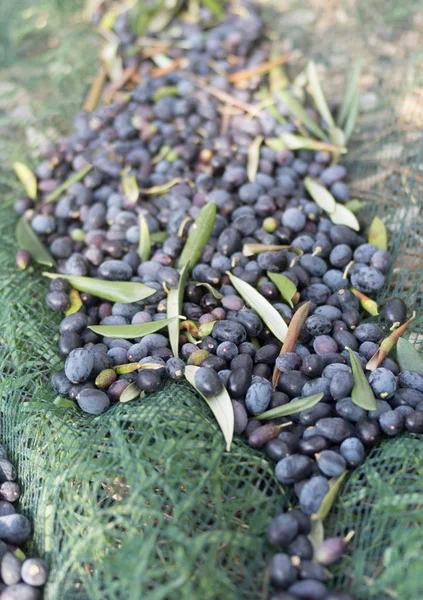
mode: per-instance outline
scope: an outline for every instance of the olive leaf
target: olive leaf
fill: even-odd
[[[311,60],[308,64],[307,69],[307,73],[309,85],[309,90],[315,105],[322,118],[326,123],[329,129],[335,127],[335,123],[331,113],[324,93],[320,81],[315,63]]]
[[[151,247],[150,233],[146,219],[144,215],[141,212],[139,215],[139,223],[140,233],[138,249],[138,254],[142,262],[148,261],[150,255]]]
[[[243,245],[242,254],[247,257],[257,254],[265,252],[284,250],[291,250],[301,256],[303,253],[301,249],[293,246],[287,245],[259,244],[261,243],[248,243]]]
[[[223,294],[222,294],[217,290],[211,284],[203,282],[199,282],[195,283],[196,288],[197,287],[199,286],[204,287],[217,299],[219,300],[223,298]]]
[[[129,166],[122,171],[121,175],[121,179],[122,187],[124,194],[128,200],[130,204],[134,204],[137,202],[139,195],[139,189],[137,181],[135,174],[130,175],[129,170]]]
[[[154,102],[156,103],[161,99],[165,97],[173,96],[177,96],[179,92],[178,91],[178,87],[176,86],[163,86],[159,88],[158,88],[154,94],[153,97]]]
[[[48,251],[23,215],[19,220],[16,227],[16,236],[19,248],[28,251],[35,262],[47,266],[53,266],[55,262],[49,251]]]
[[[194,381],[196,373],[200,367],[188,365],[185,369],[185,376],[187,380],[205,400],[211,409],[222,432],[226,443],[226,450],[230,452],[234,429],[234,414],[232,402],[227,390],[223,387],[219,393],[212,396],[206,397],[196,388]]]
[[[82,306],[83,303],[80,296],[79,292],[75,289],[72,288],[69,294],[70,306],[65,312],[65,315],[68,316],[75,313],[79,311],[79,310]]]
[[[403,324],[395,329],[389,336],[382,341],[378,349],[368,362],[366,366],[367,369],[372,371],[379,367],[380,365],[387,356],[397,342],[408,326],[416,317],[416,313],[414,312],[412,317],[407,321]],[[410,369],[407,365],[407,370],[411,370]]]
[[[189,262],[181,270],[178,286],[178,288],[170,289],[167,298],[167,317],[173,321],[169,323],[168,329],[170,344],[174,356],[177,357],[179,353],[179,337],[180,333],[179,320],[179,315],[181,314],[187,274],[189,269]]]
[[[37,180],[34,174],[30,168],[25,164],[21,162],[15,162],[13,167],[18,178],[23,185],[27,194],[29,198],[35,200],[37,196]]]
[[[84,178],[93,167],[92,165],[86,165],[72,176],[65,181],[54,190],[45,198],[44,202],[49,203],[56,201],[72,184],[79,181]]]
[[[315,557],[317,551],[323,541],[325,536],[324,532],[324,528],[323,524],[321,520],[316,518],[317,519],[312,519],[311,524],[311,530],[307,537],[311,543],[313,547],[313,556]]]
[[[278,110],[274,104],[270,104],[273,100],[269,90],[264,86],[259,89],[259,97],[262,103],[266,105],[266,110],[275,120],[281,124],[286,124],[287,120],[280,114]],[[272,81],[273,75],[277,68],[271,70],[269,74],[270,81],[270,85],[272,88]],[[279,141],[281,138],[271,138],[270,141],[274,140]],[[279,148],[274,150],[277,152],[285,148]],[[267,141],[264,142],[267,144]]]
[[[346,148],[335,145],[331,143],[318,141],[311,138],[287,132],[280,134],[286,148],[293,150],[306,149],[319,151],[320,150],[331,152],[335,152],[337,154],[346,154]]]
[[[162,243],[168,239],[169,235],[167,231],[158,231],[150,234],[150,240],[158,243]]]
[[[136,382],[132,382],[125,388],[121,395],[119,399],[121,403],[125,403],[133,400],[137,398],[141,394],[141,390],[138,386]]]
[[[371,316],[378,316],[379,314],[377,302],[367,296],[362,292],[358,290],[351,286],[351,290],[353,293],[359,300],[361,307],[368,312]]]
[[[263,142],[263,136],[257,136],[250,145],[248,149],[247,176],[250,182],[254,182],[257,174],[259,164],[260,156],[260,149]]]
[[[177,319],[176,318],[169,318],[146,323],[125,325],[107,325],[89,326],[88,328],[94,332],[105,337],[109,337],[117,339],[131,339],[145,336],[158,331],[166,327]]]
[[[287,277],[281,274],[268,271],[267,275],[271,281],[275,284],[279,291],[283,299],[288,303],[291,308],[293,308],[292,298],[297,291],[295,284]]]
[[[337,117],[337,123],[339,127],[344,128],[349,115],[354,104],[358,89],[358,82],[362,65],[362,60],[360,59],[354,61],[348,78],[340,108],[339,109]]]
[[[423,375],[423,359],[420,354],[416,349],[409,341],[404,338],[400,337],[397,343],[396,350],[396,357],[401,371],[406,370],[414,371],[422,375]]]
[[[336,202],[332,194],[323,186],[318,183],[314,180],[307,176],[304,180],[305,187],[309,194],[318,206],[323,210],[331,215],[335,212],[336,206]]]
[[[358,117],[360,105],[360,97],[357,89],[350,109],[350,111],[347,120],[345,124],[344,133],[346,142],[348,142],[352,134]]]
[[[176,177],[167,182],[160,185],[156,185],[149,188],[140,189],[140,193],[147,195],[159,195],[164,194],[170,189],[182,181],[180,177]]]
[[[233,286],[250,307],[254,309],[272,332],[282,343],[285,339],[288,328],[282,317],[270,302],[265,298],[251,285],[227,271],[226,273],[228,276]]]
[[[140,369],[150,369],[155,370],[163,368],[163,365],[158,363],[148,362],[143,363],[139,362],[131,363],[113,366],[112,368],[117,375],[130,373]]]
[[[60,396],[57,396],[53,402],[56,407],[61,408],[70,409],[74,409],[76,408],[76,404],[73,400],[69,400]]]
[[[165,29],[179,11],[183,4],[183,0],[168,0],[163,4],[157,6],[147,22],[147,29],[153,33],[159,33]]]
[[[363,209],[365,205],[365,203],[357,199],[352,199],[345,203],[345,207],[349,209],[351,212],[356,213]]]
[[[265,144],[275,152],[281,152],[281,151],[286,149],[287,147],[285,143],[282,138],[268,138],[265,140]]]
[[[253,420],[267,420],[286,416],[301,412],[310,408],[317,404],[322,399],[324,395],[323,393],[313,395],[292,401],[287,404],[271,409],[256,416]]]
[[[332,222],[337,225],[343,225],[347,226],[356,231],[360,231],[360,226],[358,221],[355,215],[346,207],[340,203],[336,203],[334,212],[329,215]]]
[[[219,1],[221,0],[201,0],[202,4],[209,9],[216,18],[220,20],[224,18],[224,14],[223,4]]]
[[[347,348],[350,356],[351,367],[353,372],[354,384],[351,393],[351,399],[356,405],[366,410],[376,410],[377,406],[375,398],[371,387],[367,380],[360,363],[357,357],[351,349]]]
[[[216,320],[212,321],[211,321],[204,323],[202,323],[198,329],[198,335],[201,337],[205,337],[211,334],[213,330]]]
[[[323,521],[328,515],[341,488],[342,484],[344,480],[347,475],[348,471],[344,471],[340,476],[331,478],[329,482],[330,489],[329,490],[323,499],[321,504],[317,512],[312,517],[312,519]]]
[[[327,136],[321,127],[317,124],[316,120],[311,117],[300,102],[289,92],[286,90],[282,90],[277,93],[278,96],[290,111],[302,124],[319,138],[325,140]]]
[[[380,218],[376,216],[372,221],[369,229],[368,238],[368,242],[374,245],[383,250],[387,250],[388,246],[388,238],[386,226]]]
[[[274,68],[287,62],[289,58],[289,55],[283,55],[283,56],[267,61],[250,68],[244,69],[237,71],[229,76],[229,80],[233,83],[237,83],[249,79],[254,76],[262,74],[272,70]]]
[[[178,268],[181,268],[189,263],[191,269],[194,267],[200,258],[209,239],[214,226],[216,215],[216,205],[213,200],[202,207],[191,229],[186,242],[179,259]]]
[[[156,293],[155,289],[137,282],[109,281],[80,276],[74,276],[56,273],[43,272],[43,276],[53,279],[61,278],[68,280],[72,287],[77,290],[83,292],[114,302],[125,303],[131,303],[140,301]]]

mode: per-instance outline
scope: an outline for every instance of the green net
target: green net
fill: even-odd
[[[288,507],[290,493],[281,489],[265,456],[236,438],[231,454],[224,453],[221,434],[204,403],[185,384],[170,384],[162,392],[128,405],[117,405],[98,419],[56,406],[48,378],[61,362],[56,349],[59,318],[44,306],[46,286],[37,269],[22,273],[15,270],[14,216],[9,205],[21,192],[10,167],[12,159],[35,163],[40,142],[68,131],[73,114],[79,109],[90,77],[95,73],[98,39],[78,13],[79,3],[39,0],[35,6],[32,2],[1,3],[0,38],[4,61],[0,79],[0,180],[2,204],[0,210],[0,435],[17,467],[24,491],[20,509],[31,518],[35,533],[28,552],[44,555],[52,566],[44,597],[49,599],[182,598],[227,599],[267,597],[266,560],[270,553],[263,534],[270,517]],[[396,265],[384,294],[406,295],[410,308],[420,309],[423,259],[420,205],[423,192],[421,78],[418,67],[423,57],[419,3],[378,2],[340,4],[317,1],[311,3],[263,2],[264,14],[284,49],[296,49],[294,75],[311,55],[323,69],[327,90],[336,100],[351,57],[364,57],[362,116],[347,158],[355,195],[367,200],[366,219],[376,213],[388,223]],[[370,453],[363,465],[349,477],[327,523],[327,534],[356,530],[349,554],[335,570],[334,583],[352,591],[356,599],[417,600],[423,597],[423,550],[422,455],[419,438],[409,435],[384,442]],[[420,344],[422,323],[417,319],[412,336]]]

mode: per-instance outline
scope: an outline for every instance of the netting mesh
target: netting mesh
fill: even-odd
[[[17,467],[24,490],[20,505],[35,525],[31,551],[43,554],[53,566],[44,597],[49,599],[180,598],[228,599],[265,597],[269,585],[264,571],[268,552],[263,533],[270,517],[287,507],[290,495],[278,486],[266,457],[237,438],[230,454],[223,453],[222,437],[206,406],[184,384],[173,384],[142,401],[116,406],[97,419],[55,405],[48,377],[60,364],[57,348],[59,318],[44,306],[45,283],[37,270],[20,273],[14,268],[14,222],[10,203],[21,191],[10,170],[11,158],[33,162],[41,139],[67,130],[73,113],[79,108],[90,75],[94,74],[97,39],[74,11],[78,4],[51,2],[15,3],[6,16],[10,25],[0,36],[6,59],[0,86],[0,180],[2,200],[0,211],[0,411],[0,435]],[[377,2],[343,4],[316,0],[312,3],[263,3],[264,12],[283,47],[297,49],[294,74],[311,54],[322,69],[329,94],[338,98],[341,81],[352,56],[363,56],[362,101],[364,111],[347,160],[355,193],[367,201],[365,219],[376,213],[389,225],[396,266],[380,299],[387,294],[406,295],[410,307],[420,308],[423,266],[421,203],[423,189],[421,169],[423,112],[418,103],[419,63],[422,57],[421,36],[422,21],[417,3]],[[334,582],[352,591],[356,598],[415,600],[423,597],[422,485],[421,440],[409,435],[382,443],[348,479],[327,524],[328,533],[356,530],[349,556],[338,566]],[[412,338],[419,344],[422,321],[416,320]]]

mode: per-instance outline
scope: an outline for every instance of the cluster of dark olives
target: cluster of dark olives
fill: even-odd
[[[14,466],[8,459],[4,447],[0,445],[0,600],[36,600],[40,598],[40,588],[45,584],[47,577],[47,565],[43,560],[35,558],[27,558],[20,547],[25,544],[29,537],[31,529],[28,519],[23,515],[17,513],[14,504],[20,497],[20,488],[16,480],[16,472]]]
[[[126,102],[115,102],[75,116],[73,134],[58,144],[43,147],[44,159],[35,171],[40,197],[37,203],[22,197],[14,205],[48,247],[61,274],[113,281],[144,283],[153,293],[142,301],[126,303],[109,301],[81,291],[82,306],[60,322],[59,350],[65,366],[51,377],[54,391],[75,400],[83,411],[98,416],[119,400],[132,382],[145,394],[157,391],[165,378],[182,379],[186,365],[196,365],[195,385],[206,397],[219,393],[224,385],[233,403],[236,435],[244,435],[253,448],[263,448],[275,465],[275,477],[283,484],[293,484],[300,508],[275,518],[269,528],[269,540],[278,550],[271,563],[271,580],[278,590],[273,599],[348,599],[347,594],[326,591],[327,566],[346,546],[339,541],[329,542],[315,554],[309,540],[310,520],[329,490],[329,480],[362,463],[366,449],[375,445],[383,435],[394,436],[404,430],[423,434],[423,376],[411,371],[400,372],[398,364],[388,357],[372,372],[365,368],[391,327],[405,323],[408,309],[400,297],[387,301],[379,324],[368,322],[354,289],[369,295],[382,289],[392,261],[389,253],[368,242],[360,214],[360,232],[333,222],[305,190],[304,177],[316,179],[342,205],[350,200],[346,169],[327,151],[275,149],[261,145],[255,175],[250,178],[248,149],[257,136],[266,138],[304,131],[280,99],[274,105],[284,120],[263,109],[253,116],[238,107],[259,103],[258,89],[267,75],[256,75],[239,86],[230,82],[229,74],[259,65],[268,59],[268,48],[260,40],[262,24],[253,5],[246,11],[228,15],[227,19],[205,32],[197,25],[178,20],[178,27],[160,35],[168,44],[168,56],[180,66],[161,75],[150,76],[154,64],[147,59],[138,65],[140,80]],[[178,261],[200,209],[213,201],[217,215],[199,261],[192,265],[185,286],[181,313],[192,328],[181,322],[179,356],[173,356],[166,328],[133,340],[102,336],[89,329],[95,325],[125,326],[159,322],[167,317],[168,291],[178,287],[180,276]],[[281,342],[231,283],[230,274],[249,284],[265,298],[289,325],[297,310],[309,301],[309,313],[292,351],[280,354]],[[353,352],[365,372],[376,399],[377,409],[366,411],[351,400],[354,379],[349,351]],[[305,411],[262,424],[253,418],[265,411],[314,394],[324,394],[320,402]],[[71,305],[69,281],[59,278],[52,281],[45,302],[56,312],[67,311]],[[124,68],[137,60],[131,49],[134,39],[122,14],[113,27],[120,40]],[[151,238],[150,259],[142,261],[139,255],[140,215],[145,219]],[[89,164],[94,166],[81,180],[73,183],[53,202],[46,202],[49,193]],[[291,303],[284,299],[269,274],[282,274],[297,287]],[[136,177],[139,194],[135,202],[125,195],[122,184],[122,170]],[[217,89],[235,100],[229,112],[213,91]],[[116,372],[116,366],[142,363],[131,372]],[[260,245],[262,251],[246,257],[247,244]],[[319,123],[319,114],[310,106],[307,113]],[[276,367],[280,372],[274,388],[271,380]],[[21,254],[22,265],[30,259]],[[186,41],[184,50],[177,42]]]

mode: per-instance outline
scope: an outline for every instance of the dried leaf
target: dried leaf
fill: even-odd
[[[56,273],[42,272],[43,275],[51,279],[55,279],[60,278],[68,280],[73,288],[113,302],[127,303],[138,302],[156,293],[155,289],[137,282],[127,282],[102,280],[88,277],[77,276],[73,276]]]
[[[380,365],[387,356],[397,342],[408,326],[416,317],[416,313],[414,312],[412,317],[407,321],[403,324],[395,329],[389,336],[382,341],[378,349],[368,362],[366,366],[368,370],[372,371],[379,367]],[[407,365],[407,370],[411,370],[410,369]]]
[[[69,309],[65,311],[65,315],[68,316],[75,313],[79,311],[83,304],[82,300],[81,300],[79,292],[75,289],[72,288],[69,294],[70,305]]]
[[[295,284],[287,277],[281,274],[268,271],[267,275],[271,281],[275,284],[279,291],[283,299],[288,303],[291,308],[293,308],[293,304],[292,299],[297,291]]]
[[[286,337],[281,349],[280,354],[283,354],[287,352],[292,352],[297,342],[303,326],[308,316],[310,308],[310,302],[306,302],[305,304],[301,305],[293,315],[288,327]],[[272,382],[274,389],[276,388],[281,371],[275,365],[272,378]]]
[[[344,128],[344,127],[358,91],[358,82],[362,65],[362,60],[360,59],[354,61],[346,84],[344,94],[338,114],[337,123],[339,127]]]
[[[127,168],[122,171],[122,177],[121,182],[123,191],[130,204],[134,204],[137,202],[140,192],[135,174],[129,175],[129,168]]]
[[[321,544],[324,540],[324,529],[322,521],[319,519],[313,519],[311,522],[311,530],[307,537],[311,543],[313,547],[313,556],[315,556],[317,551]]]
[[[345,207],[349,209],[351,212],[355,213],[359,212],[363,207],[364,209],[365,204],[364,202],[357,199],[352,199],[347,202],[346,201]]]
[[[187,274],[189,269],[189,261],[182,269],[180,275],[178,286],[178,288],[169,290],[167,301],[167,315],[168,319],[174,319],[168,326],[170,345],[174,356],[178,358],[179,350],[179,337],[180,333],[179,322],[179,315],[181,314]]]
[[[223,294],[222,294],[217,290],[211,284],[203,282],[194,283],[196,287],[201,286],[206,288],[215,298],[219,300],[223,298]]]
[[[255,310],[267,326],[278,339],[282,342],[284,342],[288,328],[282,317],[270,302],[265,298],[251,285],[227,271],[227,274],[232,284],[249,306]]]
[[[233,83],[237,83],[241,81],[247,80],[256,75],[260,75],[267,72],[276,67],[287,62],[290,57],[289,53],[283,56],[273,60],[267,61],[261,64],[254,67],[241,70],[234,73],[229,76],[229,81]]]
[[[344,131],[346,142],[348,142],[354,130],[355,125],[358,117],[360,105],[360,99],[358,90],[357,90],[352,104],[350,110],[345,126]]]
[[[286,90],[283,90],[278,93],[278,97],[282,100],[289,110],[302,124],[319,138],[325,140],[327,136],[326,134],[313,117],[311,117],[303,106],[291,93]]]
[[[310,91],[310,93],[313,98],[316,107],[321,116],[329,128],[335,128],[335,123],[331,113],[324,93],[321,85],[316,66],[314,61],[309,61],[307,68],[307,73]]]
[[[141,193],[147,195],[159,195],[164,194],[170,189],[181,182],[181,178],[177,177],[164,184],[154,186],[150,188],[145,188],[140,190]]]
[[[64,192],[74,183],[83,179],[93,167],[92,165],[87,165],[81,169],[76,173],[60,185],[52,192],[45,198],[44,202],[48,203],[56,201],[62,194]]]
[[[92,83],[88,93],[81,109],[88,112],[92,112],[97,106],[100,100],[101,96],[107,76],[106,71],[103,66],[100,66],[97,74]]]
[[[323,499],[318,511],[311,518],[315,519],[322,521],[327,517],[330,511],[341,488],[342,484],[344,480],[347,475],[348,471],[344,471],[340,476],[331,478],[329,482],[330,489]]]
[[[55,262],[49,251],[45,247],[24,216],[22,216],[19,220],[16,227],[16,236],[19,248],[28,251],[35,262],[48,266],[54,266]]]
[[[287,149],[293,150],[306,149],[319,151],[320,150],[331,152],[338,154],[346,154],[346,148],[337,146],[330,143],[318,141],[308,137],[285,132],[280,135]]]
[[[322,399],[324,395],[322,392],[314,395],[292,401],[287,404],[274,408],[260,414],[253,419],[256,420],[267,420],[287,416],[301,412],[310,408],[317,404]]]
[[[257,254],[265,252],[284,250],[291,250],[298,253],[300,255],[304,254],[301,249],[288,245],[278,245],[268,244],[252,243],[248,243],[243,245],[242,254],[247,257]]]
[[[388,238],[386,226],[380,218],[376,216],[373,220],[370,226],[368,236],[368,242],[374,245],[383,250],[387,250],[388,246]]]
[[[154,321],[146,323],[125,325],[110,325],[89,326],[88,328],[94,332],[105,337],[110,337],[116,339],[131,339],[141,337],[157,332],[176,320],[176,318],[164,319],[158,321]]]
[[[360,363],[357,357],[351,349],[347,348],[350,356],[350,361],[354,379],[354,385],[351,392],[351,399],[356,405],[366,410],[376,410],[377,406],[375,398],[371,387],[367,380]]]
[[[248,159],[247,170],[248,178],[250,182],[254,182],[257,174],[259,164],[260,156],[260,148],[264,139],[263,136],[257,136],[250,145],[248,149]]]
[[[142,262],[148,261],[150,255],[151,249],[151,245],[150,234],[147,222],[143,213],[139,213],[139,219],[140,235],[138,249],[138,254]]]
[[[351,286],[351,290],[358,299],[359,299],[361,307],[368,312],[371,316],[378,316],[379,312],[377,303],[373,300],[360,291]]]
[[[185,376],[187,380],[206,401],[213,413],[220,428],[221,428],[226,444],[226,450],[230,452],[234,428],[234,413],[231,399],[228,393],[224,387],[222,387],[222,391],[215,395],[207,397],[202,394],[196,387],[194,381],[196,372],[200,367],[188,365],[185,369]]]
[[[121,403],[125,403],[133,400],[140,396],[141,392],[141,390],[136,383],[137,382],[133,382],[128,385],[122,393],[120,397],[120,401]]]
[[[21,162],[15,162],[13,167],[18,178],[23,185],[27,194],[29,198],[35,200],[37,196],[37,180],[33,172],[28,166]]]
[[[309,194],[319,207],[323,210],[331,215],[335,212],[336,206],[336,202],[332,194],[324,187],[309,177],[304,178],[304,184]]]
[[[216,215],[216,205],[213,200],[202,207],[192,227],[179,259],[178,264],[178,268],[181,268],[189,263],[191,269],[194,267],[200,258],[209,239],[214,226]]]
[[[360,226],[358,221],[354,214],[350,210],[340,203],[336,203],[334,212],[330,214],[331,221],[335,224],[340,225],[344,225],[356,231],[360,231]]]
[[[178,87],[176,86],[163,86],[159,88],[158,88],[154,94],[153,97],[154,102],[156,103],[161,99],[165,97],[173,96],[177,96],[179,94]]]
[[[404,338],[400,337],[397,343],[396,350],[396,357],[401,371],[406,370],[414,371],[422,375],[423,375],[423,359],[420,354],[416,349],[409,341]]]

